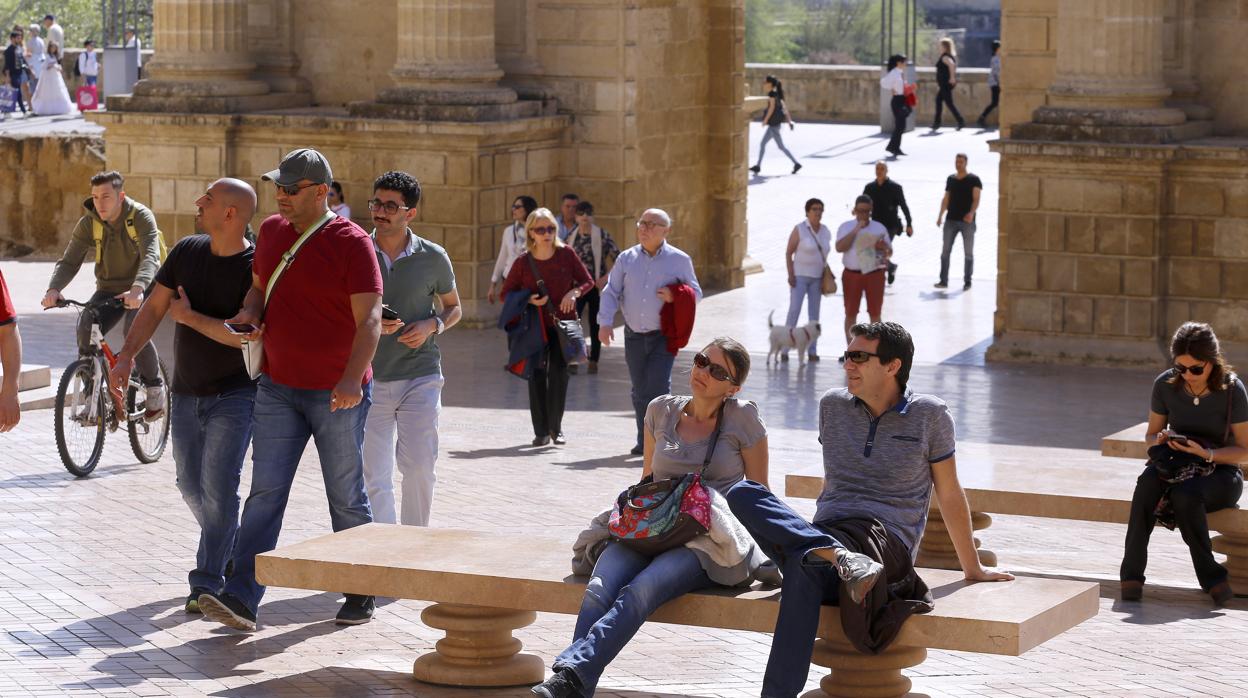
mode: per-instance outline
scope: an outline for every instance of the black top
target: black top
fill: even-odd
[[[27,64],[24,57],[24,52],[21,47],[10,43],[10,44],[4,51],[4,71],[8,71],[10,80],[17,76],[17,72],[25,70]]]
[[[185,290],[193,310],[207,316],[224,320],[236,315],[252,283],[252,265],[254,246],[230,257],[218,257],[211,252],[209,236],[200,234],[184,238],[171,249],[166,260],[157,273],[156,282],[176,292],[180,285]],[[172,385],[172,393],[202,396],[217,394],[249,384],[251,380],[245,369],[241,352],[238,348],[222,344],[183,324],[177,324],[175,332],[175,369]]]
[[[960,221],[971,211],[973,204],[973,189],[978,188],[982,190],[982,182],[976,175],[968,172],[964,178],[958,179],[956,175],[950,175],[947,179],[945,190],[949,195],[948,220]]]
[[[949,66],[944,60],[947,56],[956,66],[957,60],[952,54],[946,52],[941,54],[935,65],[937,81],[940,87],[949,87],[951,83],[951,71]]]
[[[770,118],[767,122],[767,126],[779,126],[785,123],[784,112],[784,104],[782,99],[776,90],[772,90],[768,95],[774,102],[774,108]]]
[[[902,227],[898,214],[898,207],[904,213],[907,225],[912,224],[912,217],[905,199],[903,187],[894,181],[886,178],[882,185],[873,180],[864,187],[863,193],[871,198],[873,202],[872,218],[881,223],[894,234]]]
[[[1169,428],[1181,435],[1198,438],[1216,448],[1223,448],[1233,441],[1233,437],[1223,439],[1227,432],[1228,400],[1232,401],[1230,407],[1230,425],[1248,421],[1248,395],[1242,382],[1233,377],[1230,385],[1227,389],[1212,391],[1199,398],[1199,405],[1195,404],[1193,396],[1184,389],[1182,377],[1173,385],[1166,382],[1174,375],[1172,368],[1160,373],[1154,383],[1151,400],[1151,411],[1166,416]]]

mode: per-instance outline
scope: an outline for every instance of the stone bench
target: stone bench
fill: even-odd
[[[433,601],[421,614],[423,623],[446,632],[433,651],[416,659],[413,674],[426,683],[464,687],[489,687],[534,684],[545,678],[545,664],[539,657],[520,653],[523,644],[511,632],[535,622],[537,612],[577,614],[585,587],[584,579],[570,575],[571,543],[562,538],[371,524],[286,546],[257,556],[257,579],[266,585]],[[1027,578],[1004,583],[966,583],[960,573],[943,570],[919,570],[936,598],[936,611],[909,619],[892,647],[875,657],[858,653],[842,635],[837,608],[824,606],[812,662],[832,670],[820,683],[825,694],[847,698],[904,696],[912,684],[901,671],[925,661],[928,648],[1017,656],[1096,615],[1099,605],[1099,586],[1088,582]],[[770,633],[774,629],[780,590],[754,588],[746,590],[717,589],[686,595],[659,608],[651,620],[676,624]],[[756,667],[760,681],[765,667]]]
[[[1143,463],[1107,459],[1088,451],[970,444],[959,446],[958,473],[972,511],[972,526],[977,532],[990,527],[992,514],[1126,524],[1129,518],[1131,499]],[[1226,566],[1237,595],[1248,595],[1248,510],[1233,508],[1208,514],[1209,530],[1221,533],[1213,538],[1213,549],[1227,555]],[[920,544],[918,564],[927,567],[959,569],[956,554],[933,495],[927,528]],[[799,498],[817,498],[823,487],[823,470],[813,468],[786,475],[785,496]],[[979,557],[984,564],[996,565],[997,554],[980,548]],[[978,549],[982,542],[976,536],[975,543]]]

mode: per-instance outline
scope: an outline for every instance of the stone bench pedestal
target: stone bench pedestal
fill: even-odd
[[[932,509],[929,513],[927,525],[920,543],[918,556],[916,562],[917,566],[957,570],[961,569],[957,554],[945,523],[938,509]],[[974,536],[974,544],[978,550],[980,562],[986,566],[994,566],[998,563],[996,554],[989,550],[980,549],[981,539]],[[972,528],[976,531],[984,530],[991,525],[992,520],[989,515],[981,512],[972,512]]]
[[[900,698],[908,694],[912,685],[911,680],[902,674],[902,670],[919,665],[927,658],[927,648],[894,644],[878,655],[865,655],[843,640],[832,640],[820,638],[816,641],[812,657],[812,663],[831,669],[831,673],[820,680],[820,689],[807,692],[802,698]]]
[[[1248,597],[1248,535],[1223,533],[1212,538],[1212,547],[1217,552],[1225,554],[1227,558],[1224,564],[1229,573],[1228,580],[1232,588],[1236,592],[1236,596]]]
[[[414,662],[413,673],[415,678],[425,683],[462,687],[498,687],[532,685],[543,681],[545,669],[542,660],[535,655],[521,654],[522,642],[512,635],[512,631],[532,624],[537,619],[534,611],[511,610],[456,604],[435,604],[422,611],[421,618],[426,625],[445,631],[447,635],[435,644],[435,651],[421,656]]]

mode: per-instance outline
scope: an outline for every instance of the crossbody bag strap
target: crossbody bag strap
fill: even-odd
[[[262,313],[267,308],[267,304],[278,282],[293,261],[301,248],[312,236],[316,232],[337,216],[332,210],[327,210],[324,215],[310,226],[293,244],[284,254],[270,277],[265,290],[264,304],[262,308]]]
[[[821,256],[826,262],[827,253],[825,253],[816,233],[813,230],[808,221],[803,221],[802,224],[810,233],[816,244],[817,248],[820,252]]]
[[[728,401],[726,399],[717,412],[715,428],[711,434],[703,464],[699,472],[699,477],[703,476],[706,470],[709,466],[721,433],[725,408]]]
[[[1239,379],[1235,376],[1232,376],[1227,385],[1227,408],[1224,435],[1222,442],[1224,446],[1230,444],[1229,439],[1231,431],[1231,424],[1232,408],[1234,396],[1234,388]]]

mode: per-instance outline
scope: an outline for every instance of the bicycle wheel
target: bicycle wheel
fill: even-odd
[[[64,465],[69,472],[78,477],[85,477],[98,465],[102,452],[105,435],[105,411],[104,392],[94,382],[95,359],[83,358],[70,364],[62,375],[55,401],[55,435],[58,451]]]
[[[170,385],[163,362],[159,365],[161,377],[165,389],[163,395],[164,404],[159,406],[159,415],[149,420],[143,416],[149,409],[145,393],[141,398],[137,388],[132,385],[127,392],[126,407],[127,415],[127,428],[132,449],[136,457],[143,463],[152,463],[160,458],[167,444],[170,428],[169,416],[170,408]]]

